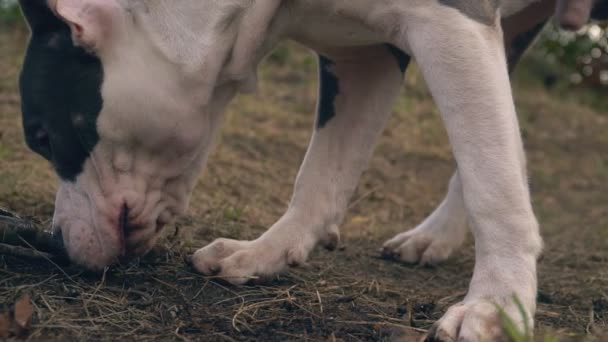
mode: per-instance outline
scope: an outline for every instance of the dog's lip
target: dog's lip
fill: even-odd
[[[141,224],[130,219],[129,216],[132,210],[127,206],[123,205],[110,216],[106,215],[101,211],[98,212],[99,216],[98,225],[72,216],[64,216],[56,217],[51,229],[55,233],[53,239],[63,240],[63,244],[67,259],[71,260],[73,263],[94,271],[125,262],[141,256],[151,248],[147,247],[158,233],[159,225],[163,221],[160,217],[155,220],[153,224],[147,223]],[[145,231],[155,231],[153,235],[146,234],[137,240],[131,238],[132,235],[136,235]],[[87,247],[86,241],[92,243],[95,250],[99,249],[99,253],[92,252],[91,247]],[[72,238],[80,234],[85,234],[79,239]]]
[[[150,225],[145,223],[141,223],[132,219],[132,214],[133,210],[130,209],[126,203],[122,205],[118,219],[116,230],[117,232],[119,256],[124,257],[131,254],[133,248],[137,248],[139,245],[148,243],[145,241],[131,241],[133,235],[137,235],[138,232],[145,231],[149,229],[154,229],[157,233],[161,227],[165,224],[161,224],[162,219],[158,218],[155,222],[154,227],[150,227]]]

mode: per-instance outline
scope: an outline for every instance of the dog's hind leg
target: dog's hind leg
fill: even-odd
[[[433,264],[444,261],[456,251],[464,242],[467,231],[467,214],[462,192],[462,185],[459,178],[458,171],[451,178],[447,195],[434,212],[415,228],[397,235],[384,243],[382,250],[383,257],[393,259],[407,263],[419,263],[424,265]]]
[[[398,94],[403,77],[402,72],[410,58],[393,47],[383,45],[362,48],[343,48],[324,52],[324,56],[320,58],[320,94],[316,127],[303,163],[298,174],[291,202],[286,212],[270,229],[254,241],[218,240],[196,252],[193,258],[193,265],[200,271],[207,274],[215,274],[232,283],[243,283],[250,279],[272,277],[292,266],[304,263],[315,246],[321,244],[334,249],[339,241],[338,227],[343,219],[351,196],[356,188],[361,174],[367,165],[378,137],[381,133],[389,117],[394,100]]]
[[[462,186],[458,172],[456,171],[450,181],[447,194],[437,208],[415,228],[398,234],[384,243],[382,250],[383,257],[409,263],[432,264],[443,262],[461,247],[466,237],[467,231],[467,215],[462,192]],[[512,73],[525,52],[536,38],[553,12],[554,1],[546,0],[539,3],[534,4],[522,12],[503,20],[504,39],[509,69]]]

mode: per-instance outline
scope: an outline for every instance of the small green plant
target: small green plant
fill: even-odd
[[[286,64],[289,58],[290,52],[289,54],[289,49],[286,45],[282,45],[278,47],[269,55],[268,60],[271,62],[282,66]]]
[[[502,325],[504,332],[506,336],[510,341],[517,342],[533,342],[533,333],[531,328],[529,324],[529,319],[523,305],[519,299],[514,295],[513,300],[517,307],[522,320],[524,325],[523,332],[519,329],[515,319],[509,317],[501,307],[497,306],[498,313],[501,320]]]
[[[231,208],[225,208],[223,211],[223,215],[225,219],[233,221],[237,221],[242,217],[243,213],[244,212],[240,209],[236,208],[229,207]]]
[[[517,296],[513,296],[513,300],[517,307],[524,325],[523,331],[520,330],[515,319],[506,314],[501,307],[497,306],[497,308],[502,327],[506,337],[509,341],[516,342],[531,342],[535,341],[532,328],[529,324],[529,319],[523,305]],[[542,341],[545,342],[558,342],[558,338],[555,336],[548,333],[543,336]]]

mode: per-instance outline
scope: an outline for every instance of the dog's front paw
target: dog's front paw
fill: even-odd
[[[533,324],[532,313],[534,306],[530,307],[519,303],[513,296],[503,298],[495,298],[466,300],[449,308],[445,314],[430,330],[425,341],[454,341],[473,342],[506,341],[510,339],[505,333],[505,327],[510,324],[519,331],[522,336],[531,336]]]
[[[479,342],[508,340],[515,336],[505,336],[507,326],[512,333],[516,328],[522,336],[528,336],[532,334],[534,313],[536,308],[537,281],[536,276],[536,256],[522,252],[517,253],[518,257],[504,258],[494,255],[478,255],[473,276],[467,296],[461,302],[450,307],[441,319],[435,323],[428,336],[427,341],[462,341]]]
[[[339,233],[336,226],[325,236],[319,237],[309,232],[304,234],[294,229],[272,229],[256,240],[250,241],[242,241],[227,239],[219,239],[195,252],[192,258],[192,264],[200,272],[207,275],[213,275],[233,284],[243,284],[251,281],[258,283],[278,275],[291,267],[296,267],[305,263],[310,253],[319,242],[329,249],[338,245],[339,239]]]

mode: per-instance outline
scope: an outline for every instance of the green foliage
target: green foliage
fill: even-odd
[[[510,341],[517,342],[533,342],[532,334],[532,330],[529,324],[529,319],[523,305],[520,300],[516,296],[513,299],[518,308],[519,313],[524,324],[524,330],[520,331],[517,324],[515,320],[507,315],[501,307],[497,307],[499,316],[501,320],[504,331],[507,337]]]
[[[497,306],[498,313],[502,324],[503,330],[508,340],[514,342],[534,342],[533,331],[532,327],[529,324],[529,319],[522,302],[514,295],[513,300],[517,307],[519,314],[524,325],[523,331],[520,330],[516,322],[517,320],[507,315],[501,307]],[[557,336],[550,333],[545,333],[542,339],[543,342],[557,342],[558,340]]]
[[[237,221],[243,216],[243,212],[241,209],[235,208],[229,207],[231,208],[224,208],[223,215],[225,219],[232,221]]]
[[[272,63],[277,64],[282,66],[286,64],[289,58],[289,49],[286,45],[282,45],[278,47],[269,55],[268,60]]]
[[[22,22],[20,10],[15,0],[0,0],[0,29],[16,25]]]
[[[568,32],[557,29],[552,23],[542,34],[536,48],[536,53],[540,55],[546,63],[551,64],[559,71],[560,76],[575,84],[585,83],[592,87],[608,87],[608,22],[590,24],[577,32]]]

